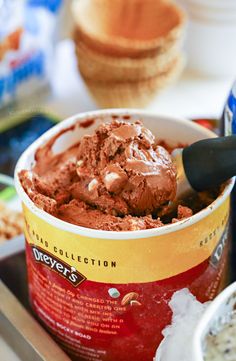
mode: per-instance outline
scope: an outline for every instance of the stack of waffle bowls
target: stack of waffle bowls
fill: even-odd
[[[79,70],[89,91],[99,106],[104,108],[113,107],[146,107],[157,93],[178,78],[184,67],[184,57],[181,50],[185,27],[185,16],[181,9],[175,4],[168,0],[74,0],[72,4],[72,11],[75,22],[74,39]]]

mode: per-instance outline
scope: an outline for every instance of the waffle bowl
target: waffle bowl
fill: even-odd
[[[112,0],[74,0],[72,4],[72,10],[76,26],[74,32],[75,49],[77,57],[79,70],[86,84],[89,91],[99,106],[104,108],[115,107],[144,107],[148,105],[156,93],[160,91],[175,80],[183,70],[184,62],[181,50],[185,21],[185,16],[181,9],[169,0]]]
[[[86,78],[81,74],[90,93],[98,105],[103,108],[125,107],[130,108],[134,107],[138,108],[147,106],[152,100],[158,92],[178,78],[182,72],[185,64],[185,57],[180,53],[169,66],[170,67],[161,73],[149,78],[137,81],[127,81],[119,82],[109,81],[103,82],[95,81]]]
[[[72,4],[72,11],[76,26],[75,43],[79,41],[85,44],[91,49],[101,54],[117,57],[125,57],[134,58],[151,56],[162,53],[182,36],[185,23],[185,16],[182,10],[176,5],[168,0],[162,0],[158,1],[154,0],[133,0],[129,1],[123,0],[74,0]]]
[[[157,55],[150,56],[143,58],[116,58],[96,52],[85,45],[84,43],[80,42],[76,44],[76,51],[78,62],[78,68],[85,78],[95,81],[138,81],[156,76],[157,74],[164,73],[170,66],[176,58],[179,52],[181,45],[180,39],[166,50]]]

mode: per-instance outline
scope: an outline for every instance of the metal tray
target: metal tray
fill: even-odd
[[[6,342],[14,351],[22,361],[69,361],[70,359],[53,340],[50,336],[33,317],[30,313],[30,308],[28,300],[25,257],[24,252],[13,255],[0,261],[0,334]]]

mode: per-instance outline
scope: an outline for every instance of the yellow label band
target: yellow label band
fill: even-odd
[[[23,207],[26,223],[26,228],[25,230],[27,242],[53,255],[58,259],[74,268],[89,280],[93,281],[109,283],[140,283],[151,282],[168,278],[177,275],[190,269],[198,265],[210,257],[221,239],[227,224],[229,215],[230,202],[228,197],[223,204],[208,216],[191,225],[177,231],[162,235],[146,238],[124,240],[98,239],[83,236],[58,229],[36,216],[25,205]]]

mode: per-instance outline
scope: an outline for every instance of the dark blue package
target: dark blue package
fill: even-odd
[[[13,121],[5,122],[2,125],[0,122],[0,173],[12,176],[14,175],[14,171],[15,165],[22,152],[41,135],[53,126],[57,121],[57,119],[51,116],[41,113],[37,113],[33,114],[29,114],[24,117],[18,118]]]
[[[221,124],[221,134],[224,135],[232,135],[232,134],[236,135],[236,80],[231,89],[223,112]],[[235,185],[232,192],[231,203],[232,205],[231,222],[232,240],[233,238],[232,246],[231,269],[231,279],[234,280],[236,279],[236,185]]]
[[[222,132],[225,136],[226,135],[236,134],[236,80],[231,90],[228,97],[223,114],[222,125]]]

